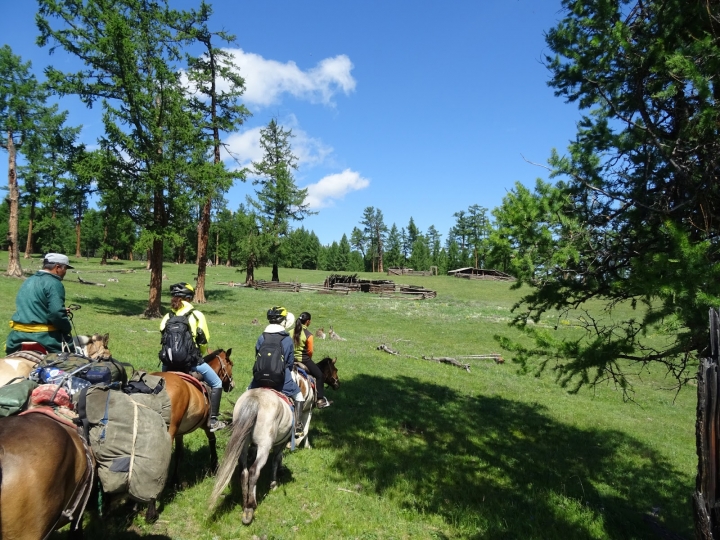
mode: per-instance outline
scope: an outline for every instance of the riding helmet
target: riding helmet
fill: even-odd
[[[282,324],[285,320],[287,316],[287,311],[284,307],[278,306],[273,306],[267,313],[267,318],[269,323],[274,324]]]
[[[171,296],[175,297],[179,297],[187,299],[192,299],[194,296],[194,288],[189,284],[184,282],[180,282],[170,286],[170,290]]]

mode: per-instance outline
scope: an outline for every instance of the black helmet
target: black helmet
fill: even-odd
[[[269,323],[274,324],[281,324],[286,319],[287,315],[287,311],[284,307],[278,306],[273,306],[267,313],[267,318]]]
[[[192,286],[184,282],[180,282],[170,286],[170,290],[171,296],[175,297],[179,297],[187,299],[192,299],[194,296],[194,290]]]

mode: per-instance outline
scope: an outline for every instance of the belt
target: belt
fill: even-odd
[[[19,332],[32,333],[51,332],[57,330],[53,325],[49,324],[25,324],[16,322],[11,320],[8,325],[14,330]]]

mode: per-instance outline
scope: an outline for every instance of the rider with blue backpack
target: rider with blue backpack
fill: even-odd
[[[292,377],[292,371],[294,363],[294,351],[293,340],[287,330],[293,326],[295,321],[295,317],[282,306],[276,306],[267,311],[267,318],[269,323],[257,340],[255,348],[256,360],[253,370],[253,380],[248,388],[269,387],[282,393],[295,402],[302,401],[302,395],[299,387]],[[295,406],[295,432],[302,434],[302,425],[299,420],[301,406]]]
[[[211,409],[208,424],[211,432],[225,428],[228,424],[218,419],[223,388],[221,379],[210,366],[205,363],[204,357],[208,352],[209,330],[205,316],[189,302],[194,296],[194,287],[184,282],[170,285],[171,301],[171,313],[166,314],[159,325],[162,335],[159,357],[162,363],[162,371],[178,371],[187,373],[192,370],[199,372],[207,384],[211,387],[210,398]]]

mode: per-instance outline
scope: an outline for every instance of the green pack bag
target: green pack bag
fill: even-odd
[[[78,413],[97,464],[97,473],[105,493],[126,493],[136,501],[147,502],[158,497],[165,484],[170,463],[172,442],[169,435],[163,412],[169,417],[169,397],[165,391],[157,395],[132,395],[101,385],[84,388],[74,396]]]
[[[10,384],[0,387],[0,417],[10,416],[22,412],[26,407],[33,390],[38,386],[36,382],[26,379],[14,384]]]

